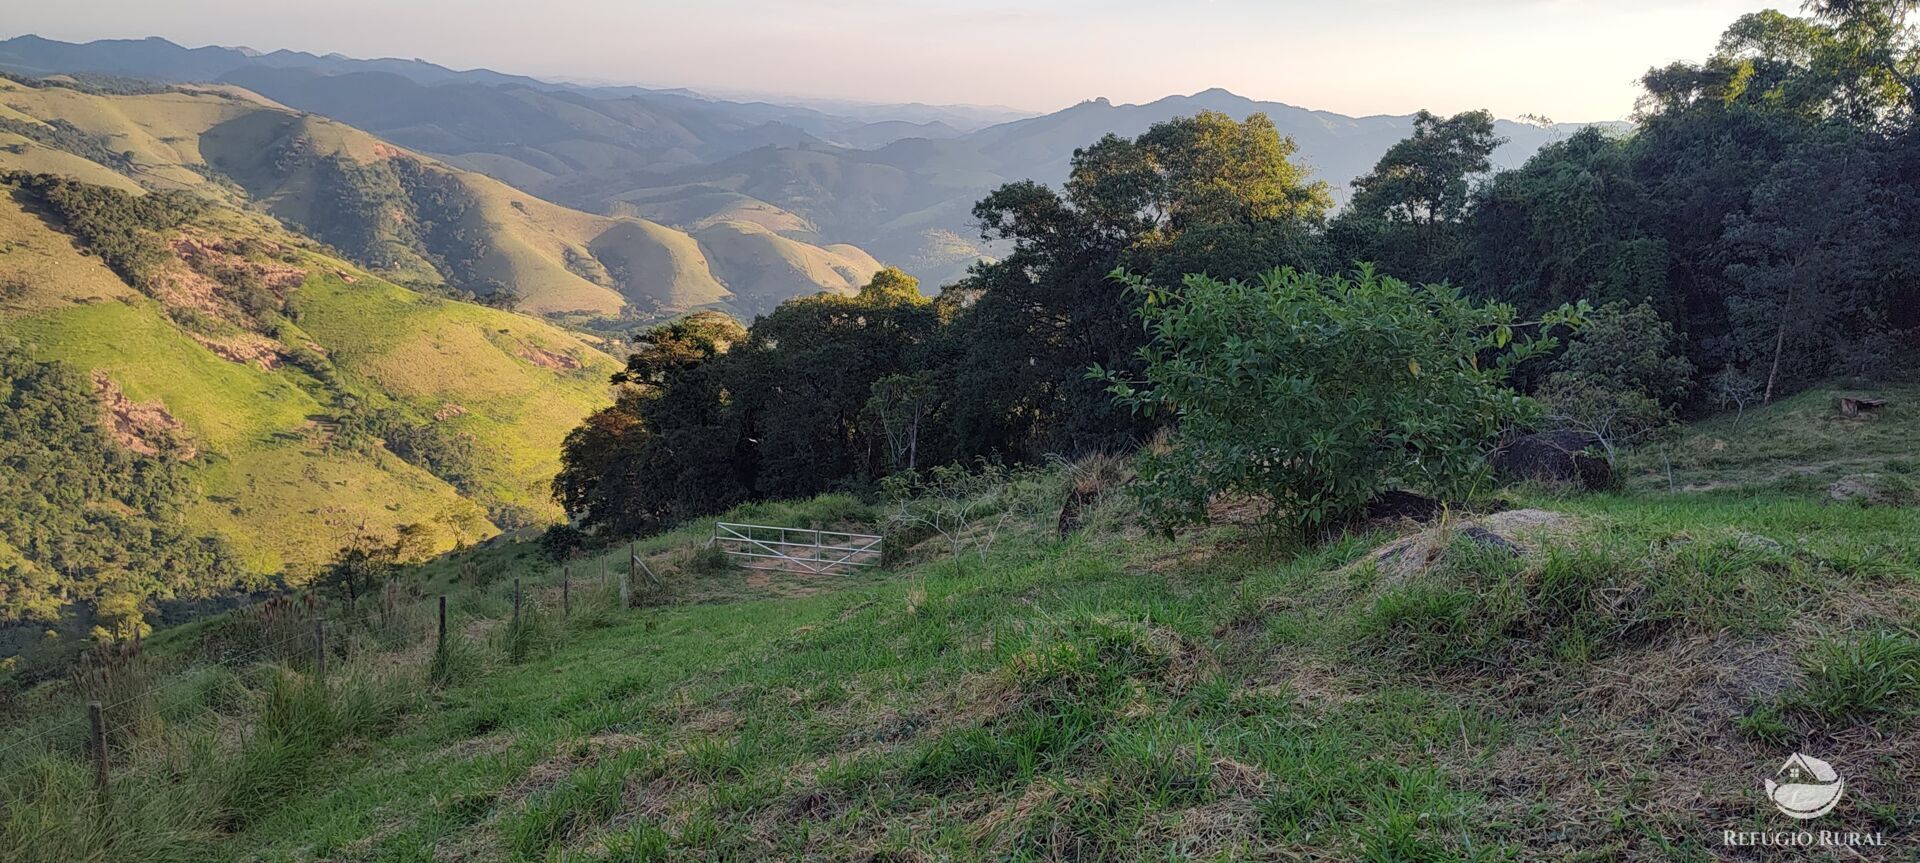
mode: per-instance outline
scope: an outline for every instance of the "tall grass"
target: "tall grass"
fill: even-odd
[[[316,771],[343,743],[384,739],[417,714],[429,684],[442,689],[472,683],[492,667],[483,648],[460,630],[462,621],[507,617],[510,603],[494,589],[455,593],[453,605],[462,609],[443,649],[420,651],[432,638],[432,603],[396,584],[351,607],[327,607],[314,596],[280,597],[193,628],[193,637],[175,640],[166,656],[128,644],[89,651],[67,677],[20,697],[0,731],[0,859],[10,863],[70,863],[76,861],[147,863],[207,860],[224,839],[261,821],[309,791]],[[516,662],[550,646],[558,635],[548,613],[529,596],[519,626],[498,626],[501,652]],[[88,700],[106,705],[110,785],[104,795],[95,789],[84,719]],[[586,619],[611,623],[617,612],[602,591],[589,591],[579,606]],[[316,677],[314,619],[327,616],[327,677]]]

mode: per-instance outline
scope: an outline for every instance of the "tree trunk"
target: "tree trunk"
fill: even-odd
[[[1793,295],[1792,287],[1789,287],[1782,307],[1780,322],[1776,335],[1776,341],[1762,404],[1770,404],[1775,390],[1784,347],[1784,340],[1790,314]]]

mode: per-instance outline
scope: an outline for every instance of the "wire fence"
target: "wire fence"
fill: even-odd
[[[86,714],[54,722],[36,732],[0,748],[0,764],[4,764],[7,756],[29,745],[47,738],[56,733],[87,723],[89,719]],[[100,704],[100,710],[104,713],[111,713],[135,703],[148,699],[162,687],[156,684],[137,693],[111,703],[90,702],[89,704]],[[270,650],[274,650],[307,639],[303,636],[295,636],[277,643],[266,645],[226,661],[234,665],[248,662]],[[175,673],[189,673],[201,664],[180,669]],[[122,725],[120,729],[125,730],[126,726]]]
[[[448,629],[448,595],[441,594],[403,608],[388,602],[369,612],[351,606],[330,625],[316,604],[309,602],[310,615],[296,619],[281,617],[271,624],[298,630],[235,653],[202,656],[187,665],[165,668],[138,651],[89,670],[110,687],[151,671],[153,677],[131,694],[115,693],[112,699],[88,699],[78,704],[78,713],[55,721],[0,745],[0,769],[12,764],[11,758],[66,736],[87,732],[85,748],[100,774],[98,780],[104,794],[109,751],[119,755],[138,754],[159,743],[147,738],[143,724],[151,719],[170,720],[193,696],[167,706],[159,696],[182,677],[213,667],[240,667],[263,661],[305,662],[308,672],[325,683],[331,656],[351,657],[357,639],[370,636],[376,644],[393,642],[396,623],[405,633],[402,643],[418,644],[432,638],[435,657],[444,657],[447,650],[462,637]],[[514,578],[509,595],[511,610],[506,620],[509,643],[528,617],[521,578]],[[559,609],[563,618],[570,615],[573,606],[571,567],[567,567],[559,583]],[[619,573],[621,605],[629,604],[631,573],[641,565],[630,551],[629,571]],[[67,682],[81,696],[89,694],[76,672]],[[599,587],[607,590],[604,567]],[[261,605],[234,614],[244,615],[259,609]],[[383,652],[398,652],[399,646],[393,645]],[[139,709],[142,702],[153,705],[152,709]],[[140,662],[153,663],[135,671]],[[424,605],[427,614],[417,615]]]
[[[93,683],[110,690],[144,674],[152,675],[137,691],[94,699],[78,675],[69,675],[68,683],[82,698],[75,713],[0,744],[0,772],[17,768],[11,758],[86,728],[85,752],[94,762],[102,795],[107,791],[110,753],[138,758],[168,741],[145,723],[152,720],[160,727],[181,723],[180,714],[196,700],[192,692],[170,706],[157,697],[187,675],[215,667],[237,667],[264,661],[305,662],[309,674],[326,684],[329,658],[337,649],[343,658],[351,658],[356,637],[369,636],[386,652],[397,653],[405,643],[435,642],[432,669],[448,657],[449,648],[466,640],[448,629],[448,593],[403,608],[392,595],[396,583],[390,581],[378,607],[364,611],[352,600],[330,626],[312,592],[306,593],[305,612],[287,595],[227,615],[229,620],[255,615],[251,622],[262,634],[279,627],[273,639],[236,653],[224,652],[218,632],[203,634],[202,654],[191,663],[167,668],[138,649],[115,662],[102,651],[102,664],[89,670],[100,675]],[[606,601],[622,609],[634,607],[636,587],[652,594],[665,594],[667,586],[633,544],[627,545],[625,568],[609,568],[604,557],[598,563],[597,587]],[[524,654],[524,595],[520,578],[513,578],[511,592],[504,645],[514,662]],[[571,615],[574,601],[572,565],[560,569],[558,604],[563,619]],[[468,599],[488,596],[493,582],[488,578]],[[438,621],[430,629],[427,625],[436,604]],[[413,617],[423,604],[430,606],[427,614]],[[396,621],[405,636],[396,639]],[[219,721],[212,710],[203,718]]]

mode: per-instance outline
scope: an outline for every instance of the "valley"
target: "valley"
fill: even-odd
[[[1778,859],[1914,860],[1920,837],[1920,1],[1810,2],[1797,12],[1508,5],[993,7],[981,4],[462,4],[161,10],[109,0],[116,30],[362,48],[370,55],[0,32],[0,862],[17,863],[665,863],[669,861],[1240,861],[1744,863]],[[88,11],[38,6],[15,13],[57,35],[102,33]],[[1633,121],[1565,124],[1479,108],[1537,103]],[[1351,115],[1244,97],[1216,82],[1346,106]],[[909,101],[921,95],[1061,106],[1051,111]],[[440,64],[495,57],[540,76]],[[713,92],[607,82],[708,80]]]

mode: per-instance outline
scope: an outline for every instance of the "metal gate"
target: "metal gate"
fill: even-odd
[[[879,566],[882,556],[882,536],[774,526],[727,523],[716,523],[711,543],[727,554],[745,559],[741,566],[746,568],[790,572],[828,573],[845,572],[850,568]]]

